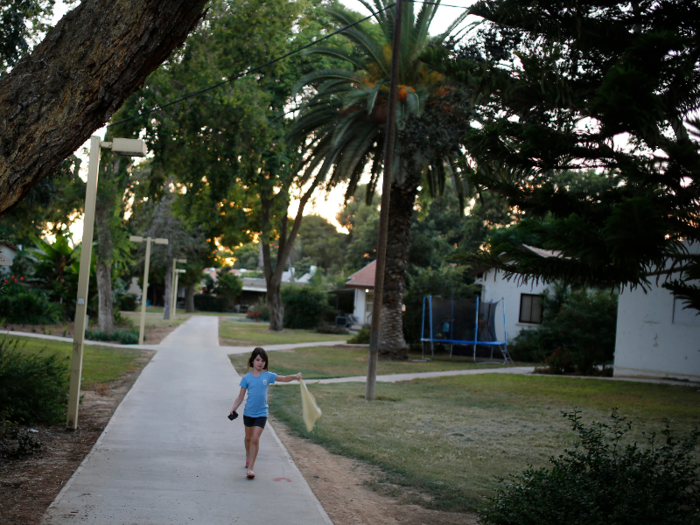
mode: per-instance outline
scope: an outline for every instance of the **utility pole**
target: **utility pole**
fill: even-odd
[[[156,238],[137,236],[131,236],[129,240],[136,243],[146,242],[146,252],[144,268],[144,273],[142,294],[141,301],[141,311],[139,333],[139,345],[143,344],[145,332],[145,317],[146,311],[149,271],[151,247],[151,243],[167,245],[169,241],[167,238]]]
[[[377,256],[375,272],[375,281],[370,339],[368,366],[365,399],[372,402],[375,398],[376,379],[380,331],[381,313],[383,298],[383,288],[386,257],[388,222],[395,139],[395,124],[398,90],[403,0],[396,0],[390,83],[384,154],[384,165],[379,232],[377,248]]]
[[[185,259],[179,259],[173,258],[172,262],[171,283],[171,290],[170,301],[168,307],[168,317],[165,317],[165,319],[175,318],[175,312],[177,299],[176,292],[176,264],[179,262],[184,264],[188,261]]]

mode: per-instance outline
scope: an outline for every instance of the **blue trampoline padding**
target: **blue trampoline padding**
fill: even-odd
[[[503,342],[493,341],[489,342],[483,341],[463,341],[459,340],[439,339],[428,339],[422,338],[421,341],[426,342],[444,343],[462,345],[486,345],[484,346],[493,345],[504,345],[507,343]]]

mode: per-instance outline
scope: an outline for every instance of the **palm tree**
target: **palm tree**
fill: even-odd
[[[341,33],[354,45],[350,51],[339,47],[315,47],[308,52],[335,58],[347,64],[348,69],[327,69],[308,74],[298,82],[294,92],[310,87],[317,91],[301,108],[288,139],[291,143],[300,145],[305,162],[304,169],[331,187],[342,181],[348,181],[347,197],[353,194],[366,167],[370,165],[370,180],[367,194],[370,202],[383,166],[384,136],[387,117],[394,15],[390,0],[374,0],[374,7],[363,1],[378,23],[363,22]],[[401,358],[407,355],[402,323],[402,305],[412,215],[416,196],[423,177],[428,179],[428,187],[435,188],[433,182],[449,173],[458,179],[462,160],[458,147],[446,154],[427,155],[424,151],[403,152],[399,135],[394,153],[388,239],[380,340],[380,354],[384,357]],[[416,16],[411,1],[404,4],[399,80],[399,102],[397,110],[397,130],[402,130],[436,100],[444,94],[443,77],[417,59],[429,45],[442,43],[467,14],[458,18],[446,32],[436,37],[429,37],[428,30],[438,7],[439,0],[433,5],[424,4]],[[359,15],[337,5],[327,9],[328,15],[339,25],[346,26],[360,19]],[[463,184],[457,179],[455,186],[463,199]]]

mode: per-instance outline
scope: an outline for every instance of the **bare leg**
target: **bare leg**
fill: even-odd
[[[246,469],[249,465],[250,457],[250,445],[253,433],[253,427],[245,427],[245,439],[244,439],[246,454]]]
[[[255,426],[256,427],[249,427],[245,429],[247,430],[250,428],[251,432],[251,436],[250,440],[248,456],[249,464],[247,474],[250,475],[254,475],[254,465],[258,454],[259,448],[259,442],[263,429],[259,427]]]

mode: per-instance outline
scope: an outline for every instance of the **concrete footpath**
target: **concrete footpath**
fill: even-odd
[[[240,418],[232,422],[226,417],[238,392],[239,377],[226,356],[227,349],[218,346],[218,317],[194,316],[156,346],[157,352],[120,405],[99,440],[45,514],[43,524],[48,525],[87,523],[104,525],[191,524],[201,525],[278,523],[312,525],[332,523],[269,424],[263,433],[253,481],[247,479],[245,467],[244,428]]]

